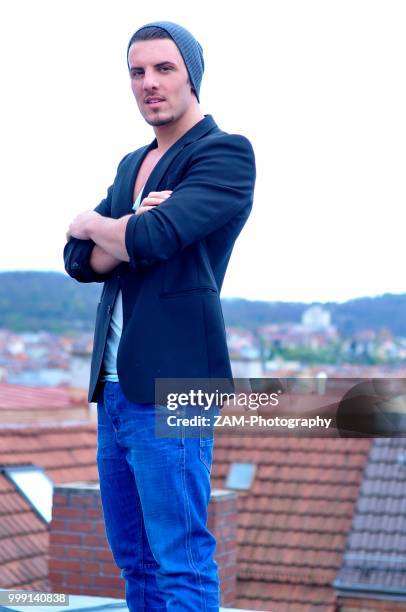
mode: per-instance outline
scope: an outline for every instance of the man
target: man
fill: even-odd
[[[255,178],[255,162],[252,148],[246,137],[222,133],[210,115],[202,115],[198,96],[204,68],[202,47],[185,28],[170,22],[155,22],[138,29],[128,44],[127,58],[132,90],[143,119],[154,128],[154,142],[124,157],[105,199],[92,211],[83,212],[70,224],[64,254],[66,272],[80,282],[105,282],[97,312],[88,401],[98,401],[98,462],[101,496],[108,540],[125,582],[129,610],[208,611],[219,610],[218,566],[214,560],[215,540],[206,527],[214,433],[199,429],[196,436],[161,437],[154,434],[158,407],[155,394],[155,379],[222,379],[232,377],[219,295],[234,243],[251,211]]]

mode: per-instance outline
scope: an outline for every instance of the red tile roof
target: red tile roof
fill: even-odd
[[[258,466],[251,490],[239,493],[238,540],[238,606],[252,609],[306,612],[312,610],[331,612],[335,597],[331,584],[339,567],[370,443],[368,439],[266,438],[239,436],[216,436],[212,478],[213,487],[224,487],[231,462],[252,462]],[[57,484],[81,480],[97,481],[96,452],[96,430],[94,424],[58,425],[49,426],[21,426],[0,430],[0,465],[29,463],[43,467],[50,478]],[[0,587],[36,588],[41,590],[47,578],[46,553],[48,546],[48,529],[9,482],[0,473],[0,549],[7,558],[6,572],[0,571]]]
[[[0,465],[21,464],[31,464],[43,467],[50,478],[57,484],[80,480],[98,481],[96,462],[96,427],[93,423],[71,425],[62,423],[57,425],[49,425],[16,427],[0,430]]]
[[[49,541],[48,527],[33,510],[31,506],[1,471],[1,466],[31,464],[44,468],[47,475],[57,484],[81,480],[97,482],[98,478],[96,463],[96,431],[95,424],[88,424],[20,427],[0,429],[0,588],[27,588],[35,590],[47,590],[47,553]]]
[[[48,534],[47,527],[44,523],[33,511],[30,505],[17,491],[12,483],[8,480],[4,474],[0,473],[0,587],[4,588],[23,587],[37,588],[42,591],[47,587],[47,565],[45,553],[48,545]]]
[[[315,438],[226,436],[217,434],[213,459],[212,485],[224,489],[230,464],[234,462],[247,462],[257,464],[256,473],[250,490],[239,492],[238,507],[238,607],[281,612],[296,610],[302,612],[317,610],[325,612],[334,610],[335,593],[331,585],[339,568],[370,444],[370,439],[323,439]]]
[[[42,409],[47,407],[54,408],[68,408],[72,403],[71,391],[67,388],[16,385],[4,383],[0,383],[0,409],[14,409],[16,410],[24,408],[36,409],[38,408]]]
[[[263,611],[268,610],[274,612],[302,612],[309,609],[313,612],[336,612],[336,607],[331,588],[319,586],[316,590],[314,587],[301,584],[296,585],[292,583],[274,583],[252,579],[244,580],[239,579],[237,583],[237,604],[239,608],[244,608],[250,610],[258,610]]]

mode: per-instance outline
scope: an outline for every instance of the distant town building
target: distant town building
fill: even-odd
[[[309,330],[319,331],[324,330],[328,330],[331,326],[331,315],[329,311],[319,305],[315,305],[310,307],[305,310],[302,316],[302,325]]]

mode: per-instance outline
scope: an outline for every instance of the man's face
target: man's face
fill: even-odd
[[[187,70],[182,57],[175,43],[170,39],[156,39],[145,41],[136,41],[129,49],[128,59],[132,90],[141,113],[147,123],[156,127],[168,124],[178,120],[186,113],[195,99],[188,76]]]

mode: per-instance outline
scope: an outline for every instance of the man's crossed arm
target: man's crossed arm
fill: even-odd
[[[94,264],[100,270],[109,270],[107,276],[118,262],[128,262],[130,267],[134,268],[169,259],[177,252],[217,231],[229,222],[242,227],[249,215],[252,207],[255,178],[255,159],[251,144],[245,137],[235,134],[221,134],[210,142],[197,142],[187,168],[173,192],[162,199],[163,192],[151,192],[148,197],[158,197],[158,201],[152,201],[150,207],[144,208],[149,203],[144,201],[136,214],[126,215],[118,219],[111,218],[112,187],[109,188],[107,197],[96,209],[79,215],[70,226],[68,233],[74,240],[69,240],[64,250],[65,267],[71,276],[82,282],[104,281],[106,275],[93,270],[90,262],[92,254]],[[144,215],[150,208],[155,208],[154,214]],[[166,199],[170,198],[166,206],[157,206]],[[96,245],[105,252],[94,250]]]
[[[123,261],[129,261],[129,257],[125,243],[125,234],[128,221],[132,214],[126,215],[118,219],[109,218],[102,215],[93,210],[89,210],[79,214],[71,223],[66,236],[67,240],[71,237],[83,240],[93,240],[95,246],[92,251],[90,259],[90,264],[94,271],[100,274],[108,273]],[[167,190],[158,192],[150,192],[147,197],[143,199],[141,204],[135,214],[138,215],[145,213],[162,203],[171,195],[172,191]]]

